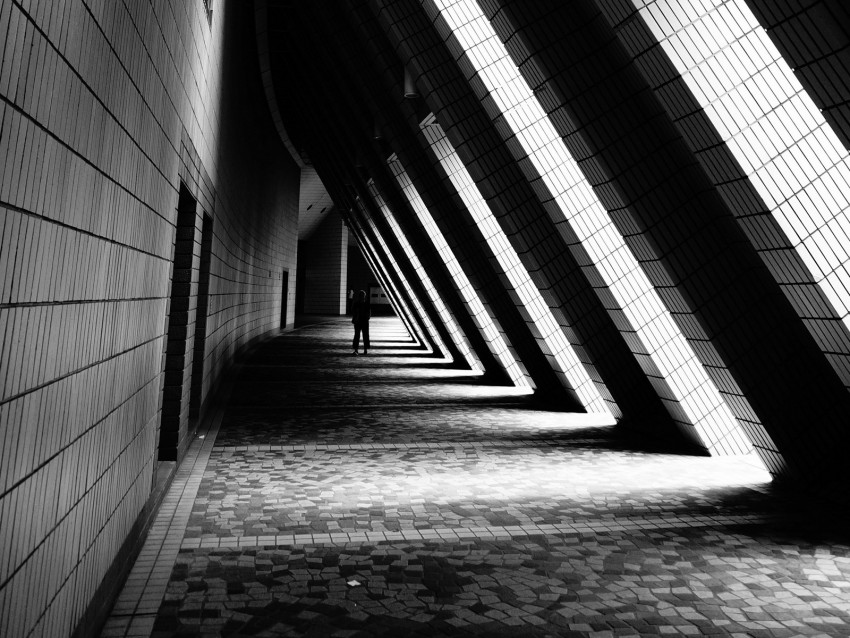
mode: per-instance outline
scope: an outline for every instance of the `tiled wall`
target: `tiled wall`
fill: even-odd
[[[433,237],[431,229],[426,230],[412,210],[413,204],[402,191],[387,166],[387,155],[399,144],[407,144],[413,141],[409,129],[399,119],[397,111],[400,94],[394,87],[397,80],[394,69],[398,64],[397,57],[388,50],[386,40],[379,42],[381,35],[373,15],[365,4],[355,5],[342,4],[325,6],[325,11],[310,22],[320,24],[329,30],[313,36],[319,41],[333,41],[350,53],[332,68],[337,73],[338,91],[334,101],[344,114],[347,134],[361,137],[358,146],[358,166],[377,183],[400,227],[416,250],[420,261],[441,293],[446,306],[468,338],[471,346],[485,370],[484,378],[495,383],[508,382],[503,368],[489,347],[493,335],[482,335],[477,324],[478,313],[473,321],[465,298],[455,286],[454,275],[437,252],[429,238]],[[363,129],[351,125],[355,113],[369,128]],[[362,136],[364,129],[369,132],[370,144],[364,146]],[[367,59],[375,64],[362,64],[362,59]],[[368,30],[369,35],[364,37],[361,27]],[[384,79],[390,80],[388,85],[383,84]]]
[[[671,12],[665,2],[614,0],[596,3],[705,172],[799,320],[790,320],[782,303],[770,296],[771,286],[761,284],[758,303],[750,292],[714,316],[731,318],[733,308],[764,314],[752,327],[752,336],[721,348],[737,370],[740,386],[749,387],[746,397],[786,456],[793,455],[804,473],[832,472],[834,454],[846,444],[842,413],[848,397],[836,385],[847,385],[847,304],[846,231],[847,153],[793,73],[744,2],[736,0],[720,3],[694,2],[686,13]],[[816,421],[818,430],[802,433],[800,422]],[[798,333],[801,326],[808,330],[808,338]]]
[[[781,3],[770,0],[746,0],[749,6],[809,94],[842,140],[845,147],[850,149],[850,62],[846,52],[850,46],[850,6],[843,0],[807,0],[803,2]]]
[[[531,59],[524,73],[537,81],[534,86],[551,119],[634,255],[731,410],[773,473],[811,472],[839,441],[834,425],[839,413],[835,406],[847,402],[822,358],[812,354],[815,345],[763,266],[732,219],[733,214],[703,172],[706,168],[683,143],[682,134],[656,100],[659,95],[672,107],[684,104],[671,98],[680,81],[676,72],[658,63],[660,55],[645,32],[633,28],[639,21],[626,11],[627,2],[576,2],[567,7],[556,2],[539,3],[532,10],[518,2],[494,3],[503,15],[493,21],[523,25],[521,38],[502,35],[521,60]],[[805,438],[798,425],[816,410],[824,427],[824,437]],[[661,14],[682,19],[669,3]],[[637,48],[642,46],[645,58],[630,62]],[[801,394],[809,399],[807,405],[797,399]],[[649,91],[647,79],[654,83],[655,92]],[[679,52],[697,48],[678,47]]]
[[[103,0],[0,2],[0,214],[2,286],[0,302],[0,389],[0,636],[69,636],[78,625],[149,496],[156,462],[165,344],[180,179],[187,183],[202,211],[213,219],[206,347],[202,390],[204,398],[240,347],[279,325],[282,268],[295,273],[298,177],[267,116],[256,66],[252,15],[225,3],[209,24],[202,0],[122,3]]]
[[[570,84],[580,88],[589,72],[569,66],[573,51],[583,59],[597,56],[599,77],[607,71],[604,37],[586,35],[585,13],[580,6],[571,6],[569,11],[553,12],[553,3],[536,5],[529,13],[517,3],[488,3],[488,14],[449,0],[434,0],[452,34],[448,38],[451,48],[464,56],[460,66],[476,68],[481,87],[473,83],[511,151],[565,239],[565,243],[594,286],[596,293],[632,350],[632,357],[621,351],[619,360],[638,359],[644,371],[636,373],[651,379],[653,388],[684,435],[716,454],[745,453],[750,446],[679,328],[638,260],[648,263],[652,250],[643,244],[634,249],[638,239],[633,229],[619,230],[610,216],[622,206],[608,193],[619,185],[599,181],[608,168],[595,166],[580,138],[583,112],[574,117],[554,108],[558,102],[551,85],[542,82],[554,67],[583,78]],[[606,380],[622,389],[627,368],[609,369]],[[561,21],[561,29],[571,30],[571,38],[559,39],[549,23]],[[628,162],[628,148],[621,149],[622,164]],[[604,102],[595,97],[594,109],[603,109]],[[555,50],[569,42],[568,54]],[[569,298],[559,294],[566,306]],[[571,127],[562,126],[569,119]]]
[[[524,176],[519,179],[488,134],[486,125],[472,125],[473,116],[456,129],[456,136],[474,135],[463,143],[477,148],[468,154],[470,166],[489,194],[503,201],[498,209],[507,230],[542,291],[568,319],[565,329],[585,360],[593,361],[593,374],[598,372],[633,424],[643,424],[648,431],[662,432],[661,425],[673,419],[687,437],[717,453],[738,453],[750,447],[731,427],[720,427],[722,402],[644,274],[542,108],[549,105],[532,44],[539,41],[512,24],[496,2],[486,3],[487,15],[471,3],[437,0],[423,3],[479,101]],[[661,397],[670,416],[650,415]],[[508,44],[515,58],[511,60],[500,37]],[[497,16],[492,26],[485,15]],[[525,78],[515,68],[519,63]],[[733,421],[727,411],[725,422]]]
[[[356,161],[362,156],[397,157],[390,165],[405,198],[399,223],[404,228],[415,214],[413,250],[440,236],[446,245],[436,247],[446,269],[460,268],[518,368],[540,394],[563,392],[552,362],[556,355],[534,317],[540,306],[522,294],[500,257],[507,240],[603,398],[628,417],[641,413],[641,398],[667,409],[661,415],[713,453],[746,453],[751,442],[774,474],[807,479],[835,477],[848,437],[840,423],[850,408],[845,387],[847,275],[844,238],[845,150],[819,143],[833,135],[813,111],[796,109],[806,94],[786,71],[770,79],[780,91],[755,93],[780,66],[781,56],[769,53],[758,24],[717,20],[752,4],[765,14],[771,7],[759,0],[677,2],[673,0],[485,0],[457,3],[460,18],[448,24],[452,0],[365,0],[340,4],[316,3],[302,14],[312,30],[299,32],[296,50],[315,76],[332,78],[335,98],[306,79],[297,87],[323,115],[306,114],[303,123],[317,131],[316,152],[332,157],[340,186],[366,180],[357,167],[377,176],[375,163]],[[798,59],[822,72],[843,56],[843,40],[830,31],[827,45],[818,50],[816,32],[773,38],[788,48],[799,43]],[[834,0],[784,3],[771,12],[771,24],[805,31],[808,17],[841,8]],[[479,317],[468,297],[456,303],[466,284],[458,277],[437,287],[467,317]],[[504,234],[493,247],[489,223],[471,213],[484,200]],[[806,214],[781,218],[768,209],[788,201]],[[419,97],[404,98],[401,85],[405,71],[414,77]],[[782,112],[798,114],[762,135],[754,133]],[[328,140],[344,139],[347,158],[340,160]],[[501,72],[508,58],[521,69],[508,81]],[[430,113],[446,136],[427,136]],[[485,35],[478,9],[483,10],[496,36]],[[784,225],[809,232],[791,242]],[[666,20],[663,29],[648,26],[656,14]],[[779,99],[770,113],[757,114],[769,101]],[[382,129],[383,141],[374,142],[374,128]],[[778,141],[788,148],[771,156]],[[840,89],[841,70],[831,72]],[[424,242],[416,229],[428,227]],[[476,201],[462,196],[478,190]]]
[[[310,314],[340,315],[345,313],[345,296],[349,287],[347,281],[348,233],[337,210],[335,209],[326,215],[319,226],[308,240],[301,242],[302,255],[299,257],[306,262],[306,270],[304,312]]]
[[[504,340],[516,350],[516,354],[530,375],[539,395],[581,409],[581,402],[560,373],[552,364],[542,335],[519,300],[514,286],[486,238],[485,231],[479,227],[446,171],[439,164],[431,150],[431,143],[421,132],[417,137],[419,148],[412,152],[419,154],[423,146],[427,152],[425,159],[437,168],[434,195],[425,188],[417,187],[438,226],[446,237],[470,280],[474,282],[479,296],[492,310],[504,334]],[[401,61],[412,68],[419,84],[423,102],[440,115],[457,101],[459,93],[467,89],[458,75],[452,59],[445,55],[443,44],[432,31],[432,26],[416,2],[379,2],[378,17],[398,51]],[[464,129],[468,139],[474,138],[478,130],[464,117],[466,104],[462,104],[441,123],[452,129]],[[410,151],[399,145],[395,150],[412,179],[416,182],[416,163],[405,158]],[[440,204],[434,206],[427,200],[436,195]],[[428,69],[421,75],[417,69]],[[421,115],[415,125],[424,120]]]
[[[353,54],[344,60],[346,72],[359,80],[346,94],[351,96],[351,101],[368,109],[368,118],[383,129],[382,140],[363,153],[370,174],[377,181],[383,183],[382,192],[397,219],[443,297],[446,304],[469,339],[471,346],[485,370],[485,378],[495,383],[517,382],[528,386],[523,369],[516,364],[497,326],[488,316],[488,311],[470,281],[459,281],[460,263],[466,259],[465,254],[446,262],[446,251],[453,252],[448,246],[435,246],[443,237],[421,196],[405,171],[403,181],[397,169],[401,167],[398,161],[389,162],[387,156],[398,157],[391,150],[399,151],[403,157],[417,157],[411,174],[434,177],[427,157],[422,155],[414,102],[403,104],[397,58],[382,35],[374,16],[364,4],[344,7],[352,22],[347,24],[336,11],[326,22],[335,24],[336,38]],[[373,67],[359,64],[363,58],[374,62]],[[437,196],[438,190],[425,193],[426,198]],[[399,106],[407,106],[404,116],[399,111]],[[424,183],[417,177],[419,188]],[[482,279],[485,271],[479,269]]]
[[[483,336],[487,348],[497,365],[501,366],[513,384],[523,388],[528,386],[525,375],[510,350],[507,344],[489,315],[474,287],[462,269],[458,260],[398,158],[394,153],[388,160],[388,164],[398,184],[412,211],[427,235],[428,240],[421,239],[422,244],[431,243],[435,252],[447,270],[451,279],[448,285],[457,292],[463,301],[465,311],[472,320],[476,331]]]
[[[850,273],[847,246],[850,242],[850,201],[845,194],[850,184],[850,157],[840,138],[800,82],[789,61],[783,57],[743,0],[730,0],[717,7],[707,2],[694,2],[684,25],[679,17],[669,13],[665,2],[630,2],[628,23],[617,26],[642,69],[647,69],[655,91],[721,193],[764,262],[844,384],[850,389]],[[817,46],[828,49],[834,39],[812,36],[794,39],[798,57],[812,45],[811,37],[818,37]],[[821,77],[841,90],[843,78],[840,72]],[[658,81],[667,72],[682,74],[674,82]],[[801,30],[806,17],[798,15],[794,18]],[[648,50],[645,43],[653,39],[661,44]],[[772,17],[790,11],[777,8]],[[833,22],[826,34],[840,27]],[[842,108],[836,105],[832,114],[838,115]]]
[[[536,273],[536,281],[551,281],[546,291],[560,301],[564,314],[571,318],[571,338],[578,338],[633,424],[643,422],[651,432],[663,418],[646,417],[648,399],[660,397],[682,433],[716,453],[736,453],[749,447],[741,436],[727,437],[730,427],[715,433],[721,401],[635,258],[545,111],[553,102],[541,81],[544,72],[536,54],[546,40],[532,31],[549,23],[536,18],[547,10],[538,6],[528,16],[523,9],[509,15],[495,2],[486,3],[487,14],[476,6],[452,0],[436,0],[424,4],[467,78],[542,207],[512,205],[504,214],[507,226],[521,228],[528,239],[521,243],[526,254],[547,256]],[[495,162],[490,162],[488,180],[496,178]],[[561,246],[547,247],[557,237]],[[646,379],[651,379],[654,389],[647,386]],[[519,12],[524,19],[512,21]],[[598,299],[589,291],[591,284]]]
[[[484,198],[456,150],[451,144],[438,122],[433,117],[423,123],[423,132],[430,145],[435,157],[443,167],[449,179],[480,230],[495,258],[511,285],[511,296],[516,298],[522,314],[530,325],[542,351],[568,391],[586,411],[610,416],[610,402],[606,403],[597,387],[566,338],[562,327],[555,319],[551,310],[532,281],[529,274],[491,210],[491,205]]]

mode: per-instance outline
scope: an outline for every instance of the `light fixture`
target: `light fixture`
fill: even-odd
[[[414,99],[419,97],[419,94],[416,88],[414,80],[412,75],[409,70],[405,67],[404,74],[404,97],[408,99]]]

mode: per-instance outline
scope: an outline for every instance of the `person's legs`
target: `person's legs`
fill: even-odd
[[[361,329],[361,327],[355,324],[354,329],[353,350],[353,354],[357,354],[359,345]]]
[[[365,323],[362,329],[363,333],[363,341],[364,347],[363,354],[366,354],[370,344],[369,333],[369,323]]]

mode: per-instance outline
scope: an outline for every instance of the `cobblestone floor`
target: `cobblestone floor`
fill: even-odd
[[[639,636],[674,635],[755,637],[850,636],[850,557],[846,521],[792,496],[777,493],[752,459],[693,457],[653,448],[589,416],[536,410],[529,398],[507,388],[481,387],[474,376],[441,366],[406,340],[396,319],[373,319],[375,342],[367,357],[348,354],[349,325],[340,320],[302,328],[274,339],[245,363],[198,484],[163,599],[147,630],[157,638],[184,636]]]

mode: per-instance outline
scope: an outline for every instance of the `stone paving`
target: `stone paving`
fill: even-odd
[[[339,319],[279,335],[245,362],[201,477],[163,600],[149,634],[158,638],[182,636],[632,636],[679,635],[756,637],[850,636],[850,547],[845,520],[794,495],[778,493],[754,459],[693,457],[650,445],[590,416],[536,409],[531,398],[508,388],[480,386],[475,376],[449,368],[407,340],[396,319],[373,319],[370,355],[353,357],[346,348],[351,326]]]

